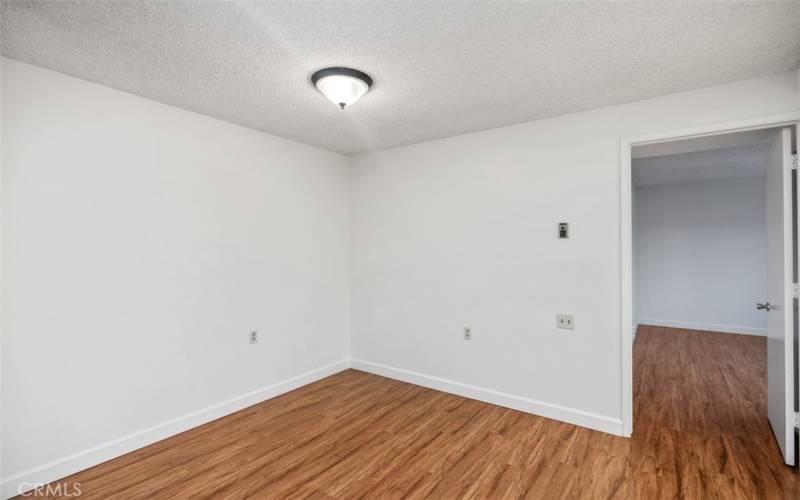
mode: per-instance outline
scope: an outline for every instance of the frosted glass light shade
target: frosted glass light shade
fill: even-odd
[[[358,101],[362,96],[368,92],[372,84],[372,79],[364,73],[350,68],[327,68],[316,72],[312,77],[312,81],[318,90],[331,102],[343,109]]]

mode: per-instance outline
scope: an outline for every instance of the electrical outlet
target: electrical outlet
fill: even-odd
[[[472,337],[471,328],[467,327],[464,327],[463,330],[463,339],[468,341],[472,340]]]
[[[254,344],[258,342],[258,334],[257,330],[253,330],[249,332],[249,342],[250,344]]]
[[[557,314],[557,328],[562,329],[574,329],[574,316],[565,314]]]

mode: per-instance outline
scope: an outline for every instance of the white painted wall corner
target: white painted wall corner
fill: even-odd
[[[350,367],[350,361],[345,359],[241,395],[175,418],[136,432],[13,475],[2,480],[2,498],[9,498],[25,492],[39,485],[55,481],[138,449],[273,398],[342,371]]]

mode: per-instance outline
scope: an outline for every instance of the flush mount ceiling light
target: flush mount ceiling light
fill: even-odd
[[[342,109],[353,104],[369,91],[373,83],[372,78],[365,73],[351,68],[341,67],[332,67],[319,70],[312,75],[311,80],[317,89],[330,101],[338,106]]]

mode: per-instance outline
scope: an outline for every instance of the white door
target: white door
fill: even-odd
[[[786,127],[779,131],[768,153],[766,167],[766,200],[768,251],[767,302],[757,306],[768,313],[767,361],[768,389],[768,417],[786,463],[793,466],[795,461],[794,420],[794,302],[793,297],[794,243],[792,172],[792,128]]]

